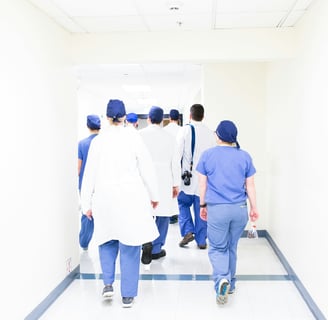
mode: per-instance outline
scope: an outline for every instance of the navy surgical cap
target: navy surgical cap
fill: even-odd
[[[238,133],[237,128],[233,122],[228,120],[224,120],[220,122],[216,130],[216,133],[217,135],[222,141],[230,143],[236,143],[238,149],[239,148],[240,148],[239,144],[237,141],[237,135]]]
[[[179,111],[175,109],[171,109],[169,115],[172,120],[178,120],[179,118]]]
[[[124,117],[126,114],[125,107],[124,103],[120,100],[115,99],[113,100],[109,100],[108,104],[107,105],[107,114],[106,112],[107,117],[112,118],[114,122],[118,122],[120,118]]]
[[[129,113],[128,115],[127,113],[126,120],[127,121],[131,123],[136,123],[138,120],[138,115],[135,113]]]
[[[88,115],[87,118],[87,127],[91,129],[92,130],[99,130],[101,126],[101,121],[99,116],[95,115]]]
[[[152,123],[156,123],[158,124],[162,122],[164,113],[162,108],[155,106],[154,106],[150,109],[149,113],[149,117]]]

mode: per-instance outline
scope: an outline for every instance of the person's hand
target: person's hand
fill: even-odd
[[[173,187],[172,193],[172,197],[175,198],[178,196],[179,191],[179,187],[178,186],[174,186],[176,187]]]
[[[92,211],[90,208],[85,214],[89,220],[92,220]]]
[[[252,222],[256,221],[259,217],[259,212],[258,214],[257,209],[251,209],[249,213],[250,221]]]
[[[151,205],[154,210],[158,205],[160,203],[157,201],[151,201]]]
[[[205,206],[204,208],[200,208],[200,218],[205,221],[207,221],[207,209]]]

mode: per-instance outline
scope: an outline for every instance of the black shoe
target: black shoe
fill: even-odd
[[[178,222],[178,215],[174,215],[170,217],[170,224],[174,224]]]
[[[206,249],[207,247],[207,245],[205,244],[199,244],[198,247],[200,249]]]
[[[191,232],[187,234],[186,234],[179,244],[180,247],[182,247],[186,245],[190,242],[194,240],[194,236]]]
[[[143,244],[142,249],[142,251],[141,262],[146,265],[150,264],[152,260],[152,243],[150,242],[148,243]]]
[[[166,256],[166,252],[163,248],[159,253],[155,254],[152,254],[152,259],[154,260],[159,259],[165,256]]]

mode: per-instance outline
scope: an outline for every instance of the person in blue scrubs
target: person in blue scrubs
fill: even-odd
[[[251,156],[245,151],[241,149],[237,140],[237,128],[233,122],[225,119],[218,124],[216,131],[218,146],[209,149],[203,152],[196,168],[199,174],[200,202],[200,217],[207,222],[207,232],[209,247],[208,255],[211,263],[213,272],[214,288],[216,292],[216,300],[218,304],[225,304],[228,299],[228,294],[234,293],[236,281],[237,248],[238,242],[247,224],[248,220],[255,221],[258,219],[259,215],[256,202],[256,195],[254,177],[256,170],[253,164]],[[249,213],[248,208],[247,200],[249,203]]]
[[[78,169],[79,185],[78,183],[79,194],[81,193],[81,189],[84,171],[88,155],[89,148],[92,140],[97,136],[101,128],[101,120],[99,116],[91,114],[87,116],[87,126],[90,132],[89,136],[79,141],[78,146]],[[87,250],[93,234],[94,230],[94,222],[93,217],[88,218],[86,215],[82,214],[81,217],[81,227],[79,235],[79,240],[80,246],[83,250]]]

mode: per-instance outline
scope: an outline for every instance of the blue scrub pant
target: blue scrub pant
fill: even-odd
[[[209,246],[208,254],[212,267],[213,272],[214,288],[217,293],[220,280],[224,278],[230,282],[231,290],[235,289],[236,275],[237,253],[237,248],[238,242],[245,228],[248,221],[248,215],[247,204],[245,202],[237,204],[229,204],[207,205],[207,230]]]
[[[159,233],[159,237],[155,239],[152,243],[152,254],[155,254],[160,253],[161,250],[164,245],[165,244],[169,226],[170,218],[171,217],[158,216],[155,220]]]
[[[185,194],[182,190],[178,196],[179,215],[178,219],[180,228],[180,232],[182,237],[189,233],[193,233],[195,237],[196,242],[198,245],[202,245],[206,244],[207,230],[207,225],[206,221],[205,221],[200,218],[200,200],[199,196],[195,195],[191,195]],[[194,214],[194,220],[191,213],[191,206],[193,206]]]
[[[102,270],[103,276],[103,281],[104,285],[113,284],[115,279],[115,271],[116,261],[119,251],[120,255],[121,286],[121,297],[136,297],[138,292],[139,273],[140,263],[140,258],[141,246],[129,246],[123,244],[117,240],[112,240],[99,246],[99,250],[100,262]]]
[[[79,235],[79,241],[81,248],[87,249],[93,235],[94,229],[94,219],[95,218],[91,217],[91,221],[86,215],[82,214],[81,219],[81,227]]]

